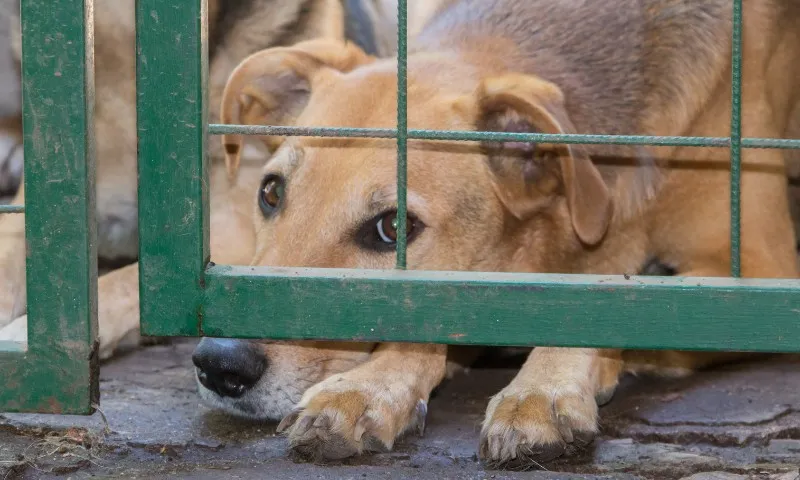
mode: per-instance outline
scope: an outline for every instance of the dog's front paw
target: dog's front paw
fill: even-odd
[[[558,389],[517,390],[511,385],[490,400],[481,434],[480,457],[492,467],[515,469],[543,468],[542,464],[565,454],[570,454],[590,444],[598,430],[598,406],[593,396],[558,392]]]
[[[410,389],[400,385],[372,381],[359,381],[347,379],[345,375],[337,375],[326,380],[309,390],[297,408],[280,423],[278,431],[287,433],[291,450],[304,460],[317,462],[322,461],[338,460],[368,451],[390,450],[398,437],[414,427],[422,433],[428,404]]]

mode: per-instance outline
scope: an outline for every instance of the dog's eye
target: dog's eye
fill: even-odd
[[[359,236],[359,242],[364,247],[373,250],[382,251],[386,251],[394,249],[396,245],[398,233],[398,219],[396,211],[390,211],[379,215],[366,223],[361,229]],[[414,216],[409,214],[407,217],[407,240],[409,243],[416,237],[422,226],[422,225]]]
[[[284,193],[284,183],[282,178],[276,175],[268,175],[263,179],[258,193],[259,205],[262,211],[265,216],[270,215],[279,207]]]
[[[394,214],[388,214],[380,218],[376,223],[376,227],[379,238],[386,244],[394,244],[397,240],[397,233],[398,219],[396,213]]]

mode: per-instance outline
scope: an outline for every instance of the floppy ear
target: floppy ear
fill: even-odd
[[[606,233],[612,214],[612,199],[607,185],[581,145],[532,144],[512,142],[504,142],[488,153],[501,199],[515,216],[522,218],[531,213],[551,194],[562,187],[570,213],[573,229],[582,242],[591,245],[598,243]],[[562,91],[553,84],[534,76],[512,74],[483,80],[471,105],[477,109],[478,128],[503,132],[567,134],[576,132],[565,110]]]
[[[347,72],[374,60],[353,44],[323,39],[300,42],[293,46],[266,49],[249,56],[236,67],[229,78],[222,96],[221,119],[223,124],[268,125],[291,125],[306,107],[315,78],[325,73]],[[241,134],[225,134],[222,139],[229,176],[234,176],[238,168],[243,139]],[[259,136],[267,147],[272,149],[282,142],[279,137]]]

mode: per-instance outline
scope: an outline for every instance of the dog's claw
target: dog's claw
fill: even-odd
[[[572,431],[572,427],[568,417],[561,415],[557,415],[557,423],[559,432],[566,443],[573,443],[574,438]]]
[[[357,422],[354,429],[354,438],[356,442],[361,442],[364,434],[366,432],[373,428],[374,428],[374,423],[370,417],[366,416],[361,416]]]
[[[279,424],[276,429],[276,433],[282,433],[286,431],[290,427],[294,424],[304,409],[300,408],[296,408],[281,420]]]
[[[607,404],[611,401],[613,397],[616,389],[612,387],[605,390],[602,390],[596,394],[595,399],[598,406],[603,406]]]
[[[296,433],[300,435],[304,434],[309,431],[312,427],[316,427],[318,421],[322,427],[322,423],[327,423],[323,417],[307,416],[303,416],[295,426]]]
[[[313,427],[323,429],[329,429],[331,426],[331,421],[329,417],[324,415],[320,415],[314,419],[313,423]]]
[[[417,429],[419,436],[423,436],[425,429],[426,425],[427,409],[428,411],[427,404],[424,399],[419,399],[416,406],[415,418]]]

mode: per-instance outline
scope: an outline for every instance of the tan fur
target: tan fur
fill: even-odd
[[[494,129],[586,133],[726,136],[729,130],[730,90],[730,1],[695,2],[614,0],[614,7],[593,1],[453,0],[420,33],[409,57],[409,127],[454,130]],[[728,153],[721,149],[538,145],[534,152],[528,145],[409,141],[409,209],[425,226],[410,245],[408,260],[412,269],[581,273],[635,273],[651,255],[676,267],[681,275],[725,276],[728,272]],[[263,170],[243,157],[236,183],[229,186],[225,169],[215,167],[212,182],[212,255],[215,262],[278,266],[392,268],[393,255],[366,250],[352,238],[352,231],[396,204],[395,144],[388,139],[261,139],[273,154]],[[270,366],[261,381],[242,399],[225,399],[200,388],[208,402],[237,414],[260,418],[288,417],[282,424],[294,449],[313,459],[340,458],[380,446],[391,447],[398,435],[417,426],[431,391],[452,369],[447,361],[457,350],[434,345],[315,342],[265,342],[262,348]],[[532,466],[588,441],[597,430],[597,405],[610,399],[620,375],[626,371],[679,375],[740,355],[549,348],[535,348],[517,377],[490,401],[482,431],[481,457],[494,464]],[[230,122],[394,128],[396,119],[396,63],[373,59],[335,40],[307,43],[257,54],[237,67],[219,105],[232,105]],[[800,13],[790,0],[746,0],[745,5],[743,111],[745,136],[783,137],[800,95],[796,81],[800,56],[797,28]],[[788,213],[785,166],[781,151],[747,151],[743,158],[742,261],[744,276],[795,277],[794,238]],[[100,279],[101,340],[112,350],[119,331],[135,329],[136,269],[131,267]],[[253,204],[253,192],[264,173],[286,178],[288,202],[280,214],[265,219]],[[226,138],[229,165],[237,166],[242,149],[237,138]],[[286,89],[281,82],[288,78],[306,88]]]
[[[99,253],[111,259],[129,257],[135,252],[135,161],[133,73],[133,3],[102,0],[95,4],[97,91],[96,124],[98,175],[98,218],[100,235],[122,219],[123,228],[115,233],[117,242],[106,241]],[[212,47],[210,118],[214,122],[221,103],[219,99],[230,71],[246,56],[268,45],[290,44],[305,38],[327,38],[340,40],[342,32],[341,6],[338,0],[313,0],[306,15],[297,23],[298,2],[254,0],[250,16],[228,33],[222,46]],[[271,363],[270,391],[261,393],[261,401],[249,414],[258,417],[284,415],[308,387],[333,374],[345,371],[368,359],[374,346],[367,344],[344,345],[327,342],[272,342],[264,347]],[[212,158],[210,208],[211,250],[214,261],[229,264],[248,264],[256,251],[252,220],[253,194],[258,184],[263,157],[244,158],[236,182],[230,182],[224,167],[219,141],[211,138]],[[101,276],[98,282],[99,358],[110,358],[123,343],[138,343],[139,312],[138,295],[138,264],[131,264]],[[24,217],[20,215],[3,215],[0,221],[0,340],[27,342],[27,319],[25,315],[24,264]],[[20,117],[3,118],[0,132],[16,141],[21,139]],[[220,3],[209,1],[210,37],[225,33],[214,21],[220,13]],[[20,47],[18,18],[5,19],[12,25],[11,47],[19,59]],[[394,13],[385,7],[370,9],[374,25],[393,24],[379,15]],[[377,41],[384,45],[391,45],[396,32],[377,28]],[[415,31],[426,18],[416,14],[409,28]],[[20,188],[11,203],[24,204],[24,189]],[[382,4],[384,0],[365,0],[365,4]],[[114,217],[121,205],[127,215]],[[451,363],[447,366],[451,372],[458,367]],[[412,0],[409,4],[414,11],[416,2]]]
[[[98,0],[95,4],[96,109],[95,113],[97,182],[98,256],[107,260],[133,259],[137,256],[135,81],[135,60],[134,51],[135,31],[134,1]],[[232,32],[216,32],[216,17],[221,10],[217,1],[209,1],[211,34],[226,33],[211,59],[209,88],[211,122],[217,121],[221,94],[228,76],[233,68],[249,54],[266,47],[317,37],[343,39],[343,12],[339,0],[314,0],[304,5],[294,0],[241,2],[250,9],[244,19],[237,22]],[[24,312],[25,302],[24,278],[24,244],[21,218],[2,216],[0,220],[0,272],[8,288],[0,289],[0,326]],[[20,58],[19,19],[14,17],[5,20],[12,23],[12,44],[16,58]],[[24,195],[19,191],[14,202],[24,203]],[[308,13],[301,13],[303,7],[308,7]],[[217,147],[220,142],[210,142]]]
[[[96,107],[98,238],[100,259],[128,261],[136,255],[136,174],[134,72],[134,22],[132,1],[98,0],[95,4]],[[210,0],[208,6],[211,55],[210,78],[210,119],[217,122],[221,95],[231,71],[248,55],[271,45],[289,45],[308,38],[341,39],[344,31],[340,0],[312,0],[304,4],[291,0],[255,0],[237,3],[249,8],[227,23],[220,23],[221,2]],[[211,193],[210,197],[211,251],[215,262],[231,264],[248,264],[256,249],[252,222],[253,194],[259,182],[262,157],[242,161],[240,176],[232,184],[226,174],[218,140],[212,137],[209,143],[212,150]],[[283,411],[298,400],[305,389],[320,380],[364,361],[373,347],[369,345],[342,346],[323,342],[285,342],[269,344],[268,349],[279,392],[275,397]],[[101,276],[98,282],[99,358],[110,358],[122,343],[138,343],[138,265],[134,263]],[[0,219],[0,339],[27,342],[27,320],[25,310],[24,215],[2,215]],[[397,33],[384,27],[397,22],[383,16],[395,14],[382,0],[364,0],[364,6],[371,14],[370,20],[376,27],[376,40],[382,45],[392,45]],[[0,20],[11,26],[10,47],[16,59],[20,59],[19,9],[1,8]],[[0,135],[21,142],[21,119],[18,115],[0,119]],[[417,30],[427,19],[426,14],[414,13],[411,19],[410,30]],[[24,204],[24,188],[20,187],[11,203]],[[411,0],[411,12],[427,10]],[[267,414],[276,415],[265,400]],[[280,393],[281,385],[289,393]]]
[[[103,260],[115,263],[133,261],[137,255],[136,166],[135,110],[134,1],[98,0],[95,4],[96,109],[95,113],[97,181],[98,256]],[[218,122],[221,95],[231,71],[248,55],[269,46],[288,45],[310,38],[344,39],[344,8],[339,0],[312,0],[305,2],[290,0],[252,0],[235,4],[228,13],[221,2],[211,0],[208,7],[210,36],[209,115],[211,122]],[[212,250],[215,256],[238,259],[240,263],[249,262],[253,245],[218,240],[216,233],[232,228],[231,232],[252,231],[249,219],[253,186],[246,183],[230,185],[226,177],[212,174]],[[25,312],[24,228],[23,216],[0,215],[0,328]],[[117,273],[100,282],[101,348],[103,357],[110,355],[121,337],[136,329],[137,324],[126,317],[139,313],[137,309],[122,308],[133,300],[139,285],[129,280],[122,281],[138,286],[133,289],[115,287],[116,280],[129,277]],[[18,8],[0,12],[0,20],[11,25],[10,47],[18,61],[21,54]],[[8,137],[9,142],[19,141],[19,116],[0,119],[0,137]],[[125,314],[125,320],[103,320],[106,302],[119,302],[119,314]],[[209,142],[214,169],[221,168],[220,142],[213,136]],[[20,188],[12,202],[24,204],[24,191]],[[380,40],[395,36],[396,32],[380,31]],[[14,152],[0,151],[3,161]],[[381,25],[385,20],[376,16],[372,21]],[[23,331],[17,327],[14,336],[20,337]],[[136,268],[125,268],[130,273]]]
[[[730,110],[730,2],[720,0],[702,5],[658,0],[642,3],[616,0],[613,17],[603,17],[609,6],[577,0],[566,5],[542,2],[464,0],[423,29],[409,59],[409,127],[467,130],[489,125],[501,130],[582,133],[727,136]],[[728,152],[723,149],[666,147],[654,148],[538,145],[536,154],[526,146],[416,141],[409,142],[409,210],[426,226],[409,248],[410,269],[598,273],[634,273],[653,255],[687,276],[727,276],[729,271]],[[266,218],[256,212],[257,240],[253,265],[373,268],[392,268],[393,255],[370,252],[349,237],[354,228],[392,206],[396,198],[392,140],[290,138],[266,143],[277,150],[263,173],[286,178],[289,201],[280,213]],[[492,464],[530,466],[588,442],[597,430],[598,404],[609,400],[623,371],[683,375],[694,369],[743,357],[739,354],[540,348],[535,349],[516,379],[490,401],[482,431],[481,456]],[[319,383],[304,394],[297,410],[282,423],[294,449],[314,458],[336,458],[368,449],[374,442],[390,448],[396,436],[412,426],[415,408],[445,374],[445,350],[432,346],[380,345],[366,363]],[[302,44],[289,49],[261,52],[235,71],[223,103],[256,82],[270,100],[259,105],[263,123],[292,120],[299,126],[395,126],[395,65],[389,61],[365,61],[344,46]],[[744,7],[743,135],[751,137],[784,137],[798,99],[798,8],[789,1],[751,0]],[[788,211],[784,158],[778,150],[748,150],[743,154],[742,205],[742,266],[745,277],[796,277],[794,235]],[[290,78],[308,87],[289,95],[271,87],[276,78]],[[530,34],[534,13],[547,20]],[[388,348],[398,357],[390,364],[379,353]],[[246,116],[232,115],[231,122],[254,121]],[[566,43],[563,28],[577,28]]]

